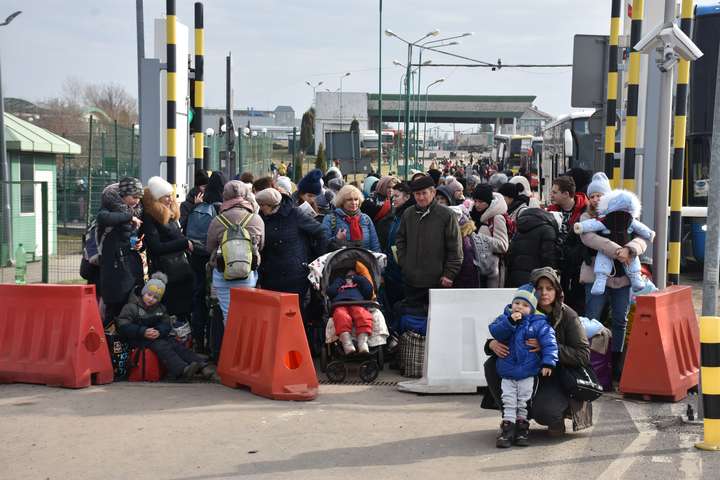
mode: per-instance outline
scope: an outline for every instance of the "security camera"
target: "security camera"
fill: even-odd
[[[703,53],[681,29],[676,24],[661,24],[653,29],[638,42],[634,47],[635,50],[645,54],[649,54],[658,49],[662,49],[663,58],[660,64],[661,70],[666,63],[671,64],[669,68],[673,68],[674,62],[668,62],[668,55],[669,51],[685,60],[694,61],[701,57]]]

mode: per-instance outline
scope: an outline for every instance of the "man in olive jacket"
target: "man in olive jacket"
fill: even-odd
[[[433,179],[427,175],[418,178],[410,184],[417,205],[406,209],[402,217],[396,239],[397,259],[402,271],[405,288],[406,297],[411,303],[428,305],[429,289],[441,287],[447,288],[452,287],[455,277],[459,271],[463,260],[462,243],[457,219],[452,211],[435,200],[435,189]]]

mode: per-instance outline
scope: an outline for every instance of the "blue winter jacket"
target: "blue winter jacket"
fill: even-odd
[[[361,241],[350,241],[350,226],[344,219],[347,215],[341,208],[337,208],[332,212],[328,213],[323,220],[323,225],[326,230],[326,234],[329,235],[328,240],[331,250],[346,246],[360,247],[375,252],[381,252],[381,249],[375,227],[369,216],[363,213],[357,213],[361,216],[360,221],[363,237]],[[346,229],[347,238],[345,242],[339,242],[336,238],[336,234],[341,229]]]
[[[517,380],[536,376],[542,367],[554,368],[558,361],[558,347],[555,337],[554,329],[550,326],[545,315],[540,313],[536,313],[523,317],[518,323],[514,323],[510,317],[511,313],[510,304],[505,309],[503,314],[497,317],[489,327],[490,332],[493,338],[509,346],[509,355],[504,358],[498,358],[496,365],[498,374],[503,378]],[[531,347],[525,344],[528,339],[537,339],[541,348],[540,352],[530,353]]]
[[[361,275],[353,275],[351,284],[347,286],[346,281],[347,277],[338,277],[327,289],[327,294],[332,302],[349,301],[358,301],[369,300],[372,298],[373,288],[371,284],[366,278]]]

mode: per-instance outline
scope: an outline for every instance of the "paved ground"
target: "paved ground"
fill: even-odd
[[[682,424],[679,417],[686,404],[666,404],[626,401],[609,394],[594,403],[596,427],[557,439],[548,438],[539,427],[532,432],[532,448],[499,450],[493,446],[498,420],[497,413],[479,409],[480,395],[422,396],[401,393],[391,386],[322,385],[318,400],[304,403],[272,401],[216,384],[118,384],[74,390],[25,385],[0,386],[1,479],[135,479],[308,478],[471,478],[496,479],[519,478],[582,479],[659,478],[665,480],[687,478],[718,479],[720,453],[705,453],[692,448],[702,431],[699,426]]]

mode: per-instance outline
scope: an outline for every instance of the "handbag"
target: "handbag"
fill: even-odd
[[[180,251],[161,255],[157,257],[157,265],[154,271],[159,271],[167,275],[169,280],[175,283],[193,277],[193,272],[187,257],[185,251]]]
[[[560,381],[563,388],[570,397],[579,401],[593,402],[603,394],[603,388],[598,379],[593,369],[584,366],[574,367],[561,366],[558,370]]]
[[[473,234],[472,237],[474,245],[475,256],[474,261],[474,265],[478,268],[478,273],[482,276],[494,276],[498,274],[499,270],[499,261],[498,256],[493,253],[491,243],[489,238],[482,234]]]

